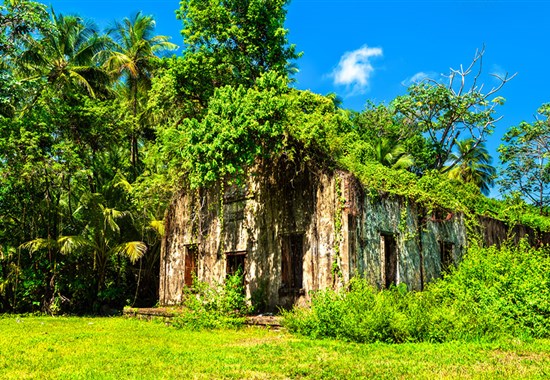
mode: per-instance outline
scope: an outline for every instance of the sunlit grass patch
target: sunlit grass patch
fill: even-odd
[[[91,379],[174,379],[191,378],[206,379],[219,378],[274,379],[299,378],[514,378],[543,378],[550,375],[550,340],[473,343],[452,342],[441,344],[368,344],[348,343],[335,340],[314,340],[295,336],[283,331],[275,331],[259,328],[228,329],[209,331],[192,331],[172,328],[160,323],[121,318],[85,318],[5,317],[0,319],[0,379],[46,378]]]

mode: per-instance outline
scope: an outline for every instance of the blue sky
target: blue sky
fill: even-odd
[[[550,51],[550,0],[526,0],[522,1],[500,0],[431,1],[379,0],[294,0],[289,4],[286,25],[289,30],[289,41],[305,54],[298,62],[297,87],[323,94],[334,92],[343,98],[345,107],[361,111],[367,100],[387,103],[397,96],[406,93],[406,86],[413,78],[424,75],[437,79],[451,70],[470,63],[477,49],[485,46],[482,80],[487,90],[497,84],[489,73],[518,73],[499,93],[508,101],[498,109],[498,115],[504,117],[497,124],[494,135],[489,138],[488,148],[498,163],[496,150],[505,131],[523,120],[532,121],[537,108],[543,103],[550,102],[550,77],[549,73]],[[173,0],[78,0],[56,0],[48,2],[59,13],[76,13],[94,20],[102,27],[116,19],[120,20],[139,10],[155,16],[158,33],[172,36],[172,42],[181,45],[181,22],[175,19],[174,13],[180,2]]]

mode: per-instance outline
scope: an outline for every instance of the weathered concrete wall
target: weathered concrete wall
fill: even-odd
[[[160,300],[161,304],[174,304],[182,301],[186,255],[185,250],[187,246],[196,245],[198,249],[198,257],[196,273],[199,280],[211,282],[222,282],[228,270],[228,261],[232,255],[244,255],[244,273],[247,296],[252,297],[262,297],[272,310],[276,306],[288,306],[306,299],[310,291],[332,286],[332,275],[334,243],[334,220],[336,197],[334,174],[323,172],[316,173],[296,167],[293,163],[283,162],[276,165],[259,167],[246,185],[239,189],[233,187],[221,192],[219,188],[197,191],[187,191],[176,196],[167,213],[165,234],[161,256],[161,271]],[[302,286],[298,289],[285,289],[282,285],[281,265],[283,240],[295,235],[303,236],[302,258],[303,270]]]
[[[382,247],[384,236],[392,236],[395,240],[397,260],[396,277],[395,284],[404,283],[411,289],[421,290],[427,282],[439,277],[442,271],[441,254],[441,247],[443,243],[452,245],[452,261],[457,263],[466,244],[466,230],[461,215],[451,215],[445,219],[426,218],[426,210],[420,209],[418,205],[404,198],[390,195],[379,195],[372,197],[365,197],[359,215],[356,249],[357,262],[355,266],[357,274],[368,279],[375,285],[379,287],[385,287],[385,260]]]
[[[354,276],[366,277],[373,285],[382,287],[392,283],[405,283],[410,289],[422,289],[425,283],[441,274],[443,243],[447,244],[454,260],[458,260],[466,243],[465,227],[460,215],[427,218],[425,210],[419,210],[417,205],[403,198],[382,194],[366,195],[363,187],[351,174],[340,171],[315,170],[286,161],[258,166],[245,185],[239,187],[214,188],[192,191],[184,191],[176,196],[167,213],[165,233],[161,255],[160,304],[173,304],[181,302],[190,250],[196,249],[196,264],[193,268],[199,280],[210,282],[222,282],[232,262],[244,259],[244,274],[247,296],[263,299],[270,310],[280,306],[287,307],[307,300],[311,291],[342,286]],[[288,260],[289,251],[297,251],[297,245],[301,254],[300,287],[284,284],[286,276],[283,261]],[[389,264],[395,260],[395,269]],[[294,273],[296,268],[286,268]]]
[[[510,228],[505,222],[493,219],[488,217],[480,216],[478,219],[482,231],[483,240],[487,246],[495,245],[500,246],[500,244],[508,239],[512,239],[514,242],[518,243],[520,239],[526,238],[532,246],[538,246],[546,244],[550,244],[550,233],[543,233],[527,226],[517,225]]]

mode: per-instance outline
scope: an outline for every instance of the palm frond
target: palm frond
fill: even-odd
[[[116,253],[124,255],[128,257],[133,264],[142,257],[146,253],[147,249],[146,244],[140,241],[131,241],[133,242],[128,242],[118,245],[115,249]]]
[[[165,230],[164,222],[165,221],[153,219],[155,220],[151,220],[148,226],[151,229],[158,233],[159,236],[164,236]]]
[[[60,248],[60,252],[63,254],[69,254],[73,253],[77,250],[85,248],[94,248],[94,244],[88,239],[82,236],[63,236],[58,239],[58,244]]]
[[[125,192],[129,193],[132,191],[133,187],[131,183],[119,172],[117,172],[113,180],[115,189],[116,188],[120,188],[124,190]]]
[[[95,97],[95,93],[92,87],[88,81],[77,71],[73,70],[72,69],[69,73],[69,77],[75,81],[78,84],[86,89],[90,96],[94,98]]]
[[[26,242],[20,245],[20,248],[27,250],[32,254],[38,251],[46,249],[57,249],[58,245],[57,240],[53,239],[38,238],[33,240]]]
[[[449,178],[466,183],[472,183],[476,185],[483,194],[489,194],[490,190],[493,185],[496,174],[496,170],[491,164],[492,158],[488,152],[484,143],[477,143],[472,137],[455,143],[457,150],[449,155],[448,166],[443,168],[443,172],[447,172]]]

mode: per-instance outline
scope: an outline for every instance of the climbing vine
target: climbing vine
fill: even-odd
[[[342,279],[343,275],[340,265],[341,255],[341,251],[340,247],[343,240],[343,226],[342,221],[343,215],[343,211],[345,207],[345,198],[342,192],[342,181],[338,174],[335,178],[335,183],[336,203],[334,219],[334,227],[335,231],[334,248],[333,246],[334,254],[334,258],[332,266],[332,270],[334,281],[338,278]]]
[[[418,236],[417,232],[410,232],[408,224],[408,217],[409,201],[406,197],[404,203],[401,208],[400,213],[400,218],[398,228],[398,230],[400,233],[404,242],[414,239]]]
[[[224,230],[225,226],[225,222],[224,201],[225,187],[223,181],[220,182],[219,200],[218,198],[219,206],[219,210],[218,217],[220,225],[220,252],[223,252],[225,247]]]

